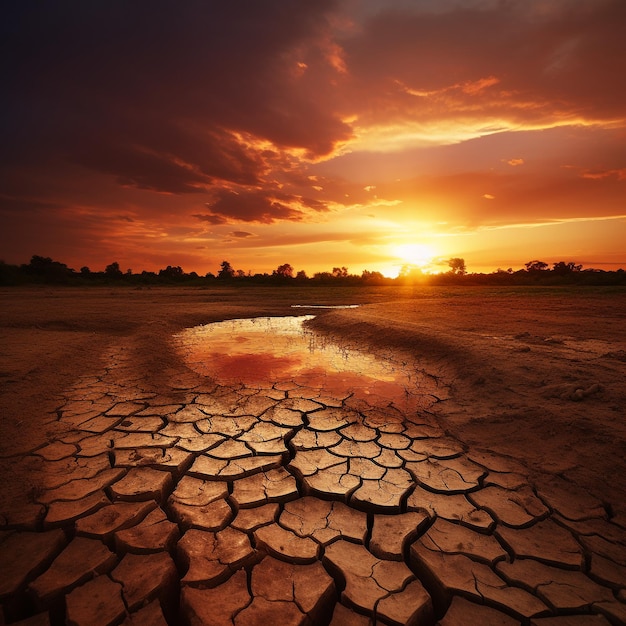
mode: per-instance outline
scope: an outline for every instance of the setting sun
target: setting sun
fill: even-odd
[[[404,264],[408,264],[420,268],[425,268],[431,265],[434,259],[437,254],[432,246],[424,244],[415,244],[406,244],[396,245],[391,248],[391,252],[395,258],[400,259]]]

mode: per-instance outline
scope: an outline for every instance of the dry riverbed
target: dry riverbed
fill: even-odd
[[[622,478],[626,473],[626,290],[440,288],[286,289],[2,289],[0,317],[0,466],[3,478],[0,488],[0,553],[5,563],[0,592],[6,624],[37,613],[43,623],[93,623],[94,610],[110,612],[110,623],[211,623],[217,614],[224,623],[252,624],[281,615],[281,623],[385,624],[466,624],[469,615],[483,624],[552,624],[549,618],[576,614],[584,625],[626,622],[626,491]],[[434,400],[401,417],[395,406],[372,407],[355,399],[287,383],[259,389],[220,385],[189,370],[174,337],[181,329],[224,319],[315,313],[307,327],[343,345],[362,349],[422,373]],[[351,309],[293,309],[293,305],[361,305]],[[95,561],[68,573],[63,561],[78,562],[88,553]],[[147,566],[157,572],[153,588],[141,577]],[[272,588],[272,580],[295,580],[293,589]],[[207,603],[214,607],[212,617],[202,613]]]

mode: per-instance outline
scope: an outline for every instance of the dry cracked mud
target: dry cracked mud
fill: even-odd
[[[56,422],[55,440],[7,458],[28,468],[38,486],[25,498],[3,501],[0,516],[0,597],[3,623],[29,625],[233,625],[290,624],[463,626],[470,625],[596,626],[626,624],[626,532],[601,500],[557,477],[539,487],[533,484],[521,465],[501,454],[478,452],[446,433],[430,408],[432,397],[407,411],[393,405],[374,406],[349,394],[331,396],[322,388],[285,383],[268,386],[219,385],[183,367],[156,385],[131,360],[123,340],[108,349],[104,371],[79,378],[64,394],[50,420]]]

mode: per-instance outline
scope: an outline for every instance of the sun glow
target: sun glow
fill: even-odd
[[[403,263],[424,269],[430,266],[437,255],[436,251],[432,246],[424,244],[416,244],[411,243],[391,246],[390,251],[392,255]]]

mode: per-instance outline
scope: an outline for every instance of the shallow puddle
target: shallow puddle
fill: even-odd
[[[303,323],[315,316],[307,315],[294,317],[266,317],[225,321],[190,328],[177,335],[185,363],[195,371],[225,385],[241,383],[251,387],[270,388],[288,383],[321,390],[325,394],[341,399],[351,396],[366,400],[369,404],[386,405],[392,403],[404,409],[432,403],[433,397],[427,402],[426,377],[390,359],[380,358],[361,350],[347,349],[306,328]]]

